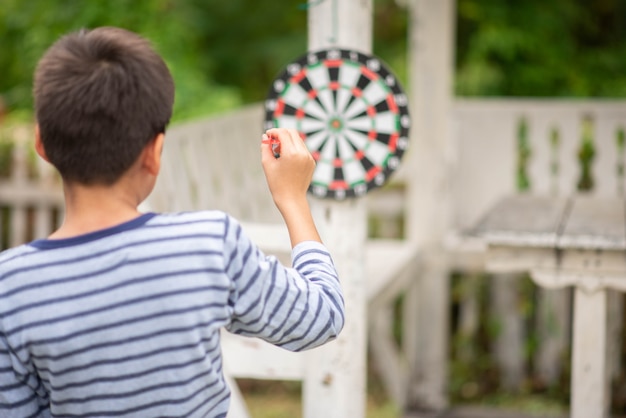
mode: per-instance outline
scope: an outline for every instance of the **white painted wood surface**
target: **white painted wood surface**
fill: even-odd
[[[412,372],[409,404],[417,408],[439,410],[448,406],[447,380],[449,313],[448,309],[449,291],[449,266],[443,244],[450,227],[451,203],[450,175],[453,146],[451,126],[453,57],[455,25],[455,0],[412,0],[409,4],[410,17],[409,26],[410,36],[409,59],[410,89],[409,94],[412,116],[411,146],[405,164],[410,167],[410,179],[407,183],[407,239],[417,243],[426,254],[424,268],[416,285],[412,288],[407,300],[416,313],[415,326],[417,331],[414,338],[408,341],[416,366]]]
[[[346,201],[335,201],[311,199],[311,209],[320,233],[333,256],[342,285],[346,309],[346,319],[343,331],[334,342],[313,350],[308,355],[303,394],[304,418],[326,417],[330,418],[365,417],[367,329],[365,262],[365,245],[367,237],[366,203],[364,199],[353,199]],[[359,50],[368,53],[372,47],[372,0],[328,0],[311,4],[308,10],[308,51],[334,47]]]
[[[508,235],[506,241],[495,239],[493,248],[488,251],[488,260],[493,260],[498,269],[506,270],[507,266],[514,271],[521,269],[530,271],[532,277],[539,285],[550,288],[575,287],[573,334],[571,416],[575,418],[604,418],[608,416],[610,400],[610,381],[611,373],[607,373],[607,288],[626,291],[626,236],[625,221],[626,205],[622,198],[595,198],[583,195],[570,197],[564,206],[562,198],[547,199],[531,196],[507,198],[488,213],[477,229],[486,237],[499,237],[513,229],[520,231],[526,230],[541,236],[554,234],[557,239],[540,241],[518,233],[518,239]],[[530,216],[538,212],[553,214],[553,210],[559,212],[558,222],[540,222],[545,228],[539,228],[536,217]],[[515,221],[514,228],[502,219]],[[533,211],[533,203],[537,204],[537,210]]]

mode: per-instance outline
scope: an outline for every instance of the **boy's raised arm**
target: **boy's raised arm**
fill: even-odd
[[[315,168],[315,161],[297,131],[292,129],[276,128],[268,130],[264,136],[264,140],[261,147],[263,167],[268,185],[274,201],[284,220],[289,232],[292,247],[303,241],[313,241],[322,242],[311,214],[306,194]],[[278,141],[279,158],[275,157],[269,140]]]

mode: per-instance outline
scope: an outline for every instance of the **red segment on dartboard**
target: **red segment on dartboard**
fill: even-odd
[[[353,87],[351,91],[354,96],[358,98],[362,97],[362,90],[360,88],[356,87]]]
[[[335,158],[333,162],[333,166],[336,168],[340,167],[344,164],[343,163],[342,159],[338,158]]]
[[[300,108],[296,110],[296,115],[295,113],[296,118],[300,119],[304,118],[305,114],[305,111],[302,109]]]
[[[334,81],[329,83],[329,88],[332,90],[339,90],[340,86],[341,87],[339,82]]]
[[[387,96],[387,103],[389,108],[391,112],[396,113],[398,113],[398,109],[394,96],[390,94],[390,95]]]
[[[382,170],[380,167],[376,166],[368,170],[366,174],[366,181],[371,181],[376,175],[382,171]]]
[[[301,80],[305,78],[306,74],[306,69],[302,69],[299,73],[295,74],[290,80],[290,83],[295,84],[299,83]]]
[[[354,158],[357,160],[362,160],[364,157],[364,152],[361,150],[357,150],[354,154]]]
[[[315,99],[315,97],[317,97],[318,92],[314,88],[307,93],[308,98],[311,99]]]
[[[276,108],[274,112],[275,117],[281,116],[283,113],[285,104],[284,100],[280,99],[278,99],[276,103]]]
[[[324,65],[329,68],[334,67],[339,67],[343,65],[343,61],[339,59],[326,59],[328,60],[324,60]]]
[[[316,152],[312,152],[311,154],[315,161],[319,161],[320,157],[320,152],[318,151],[314,151]]]
[[[343,180],[336,180],[332,182],[331,182],[329,186],[329,189],[334,190],[345,190],[349,188],[349,186],[347,182]]]
[[[369,117],[374,117],[376,114],[376,110],[374,106],[368,106],[367,109],[367,113]]]
[[[366,67],[361,67],[361,70],[364,75],[368,78],[373,81],[378,79],[378,75]]]
[[[399,138],[399,135],[396,133],[392,133],[394,134],[391,134],[389,142],[389,149],[394,153],[397,147],[397,143]]]
[[[372,130],[368,132],[368,138],[371,140],[376,140],[377,138],[377,132],[373,130]]]

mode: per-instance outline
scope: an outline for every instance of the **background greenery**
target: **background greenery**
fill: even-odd
[[[0,94],[10,111],[29,111],[32,105],[31,77],[38,58],[53,41],[66,32],[84,27],[115,25],[136,31],[150,38],[171,67],[177,86],[175,118],[181,120],[230,109],[245,103],[262,100],[271,81],[284,65],[306,51],[306,0],[261,1],[246,0],[0,0]],[[626,96],[626,2],[622,0],[528,0],[513,2],[498,0],[458,0],[456,94],[478,96]],[[406,84],[407,13],[401,0],[375,0],[375,53],[383,58]]]

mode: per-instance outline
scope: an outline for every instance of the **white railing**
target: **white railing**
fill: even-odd
[[[15,246],[34,239],[46,237],[59,223],[63,212],[63,202],[59,178],[49,165],[37,157],[32,146],[34,135],[32,126],[20,126],[14,129],[0,126],[0,157],[3,165],[0,169],[0,209],[2,216],[0,220],[0,239],[3,248]]]

